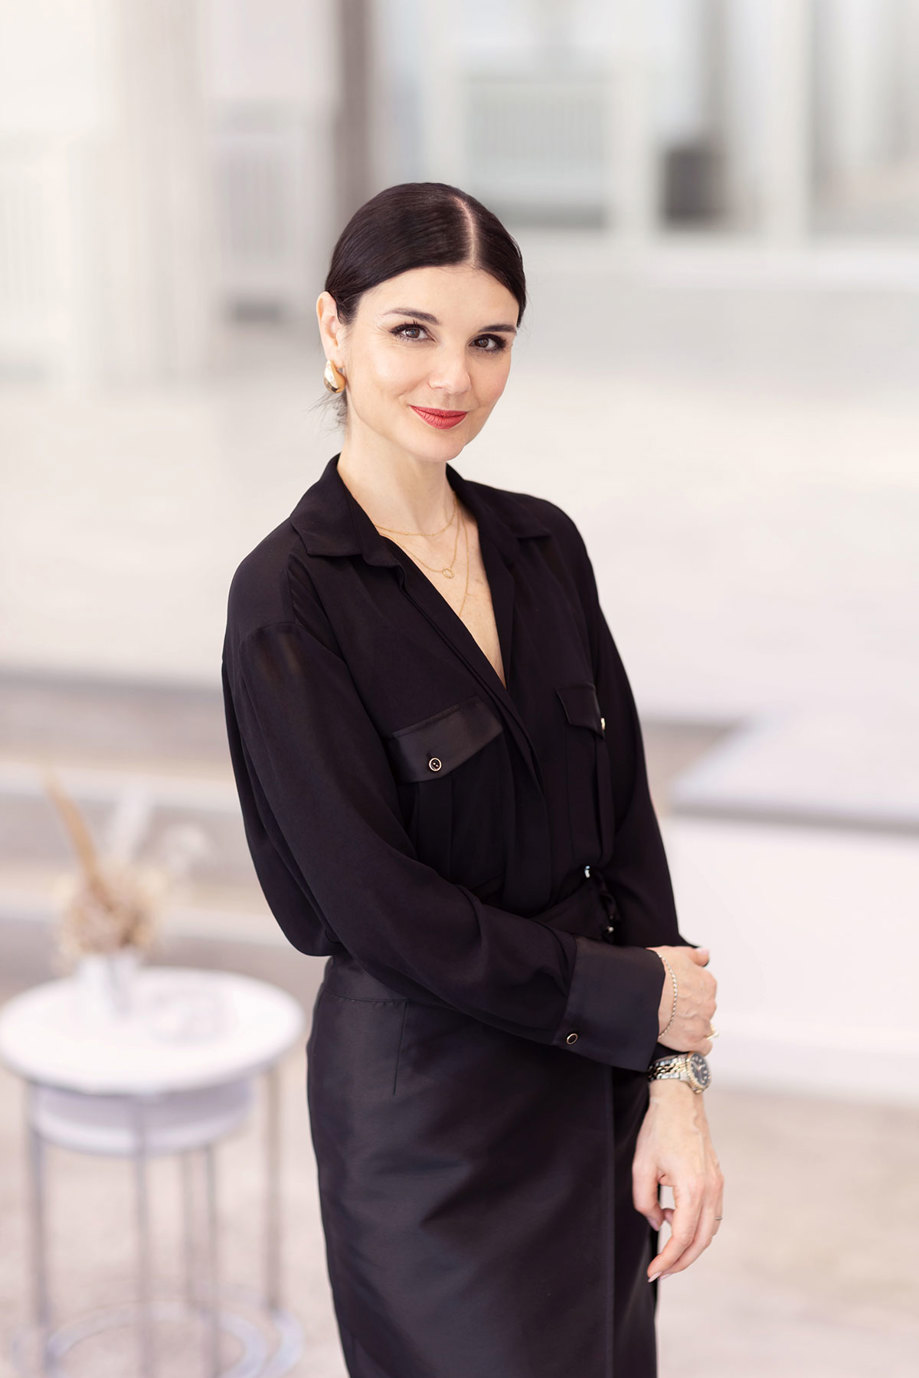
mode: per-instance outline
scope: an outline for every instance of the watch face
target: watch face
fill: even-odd
[[[694,1052],[690,1057],[689,1070],[698,1085],[704,1089],[708,1087],[711,1081],[711,1074],[708,1062],[704,1056]]]

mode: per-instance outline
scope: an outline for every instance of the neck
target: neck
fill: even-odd
[[[376,526],[410,532],[435,532],[451,519],[454,506],[454,496],[446,474],[447,461],[424,459],[408,454],[359,454],[348,449],[345,441],[336,467],[340,477]]]

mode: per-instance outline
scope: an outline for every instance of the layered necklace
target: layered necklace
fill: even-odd
[[[469,577],[468,531],[465,521],[458,521],[452,556],[449,564],[437,567],[429,565],[412,552],[407,550],[411,557],[425,568],[452,580],[455,576],[455,563],[458,546],[460,524],[463,531],[466,562],[466,568],[464,594],[458,612],[461,612],[467,598]],[[428,537],[438,535],[447,529],[459,515],[458,501],[454,493],[453,512],[450,519],[440,528],[432,532],[424,532],[406,531],[374,524],[379,531],[395,535],[424,536]]]

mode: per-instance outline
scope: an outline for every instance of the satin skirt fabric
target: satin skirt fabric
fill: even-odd
[[[631,1201],[631,1162],[649,1094],[645,1077],[494,1029],[445,1005],[405,999],[363,970],[348,954],[328,957],[307,1043],[306,1085],[329,1277],[342,1348],[351,1378],[656,1378],[655,1312],[658,1284],[645,1279],[658,1237]],[[548,915],[560,927],[595,934],[598,893],[586,886]]]

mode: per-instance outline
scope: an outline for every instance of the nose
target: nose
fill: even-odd
[[[464,351],[444,351],[439,352],[435,363],[429,378],[429,382],[432,389],[448,394],[451,399],[459,399],[470,390],[471,382],[468,364]]]

